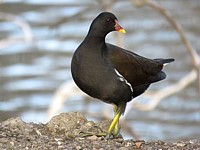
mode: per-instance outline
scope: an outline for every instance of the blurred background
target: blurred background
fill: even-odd
[[[63,102],[61,112],[79,111],[86,112],[86,116],[89,120],[100,121],[102,115],[112,118],[112,107],[100,101],[86,98],[84,95],[75,93],[69,89],[72,81],[70,70],[70,65],[72,54],[86,35],[91,22],[102,11],[109,10],[113,12],[118,18],[120,25],[126,29],[127,34],[123,35],[118,35],[121,33],[112,33],[108,35],[106,40],[111,43],[120,45],[125,48],[133,51],[148,58],[175,58],[175,62],[165,67],[165,71],[167,74],[167,79],[161,82],[153,84],[148,91],[154,92],[167,87],[177,82],[193,69],[192,60],[187,50],[182,43],[178,34],[165,18],[151,8],[146,6],[139,8],[135,7],[131,0],[116,1],[98,0],[59,0],[55,1],[49,0],[4,0],[0,2],[0,121],[2,122],[8,118],[20,116],[25,122],[41,122],[45,123],[49,119],[48,112],[49,106],[52,102],[56,90],[65,83],[70,86],[66,86],[66,91],[71,92],[69,97],[63,97]],[[148,111],[144,111],[130,107],[133,103],[130,103],[127,112],[122,120],[126,121],[131,129],[140,139],[149,140],[168,140],[166,141],[200,138],[200,102],[198,94],[198,88],[197,79],[184,89],[164,99],[153,109]],[[199,40],[200,36],[200,0],[195,0],[191,1],[187,0],[176,1],[172,0],[157,0],[158,3],[171,12],[173,18],[182,25],[189,40],[196,49],[199,50],[200,44]],[[144,103],[148,102],[148,97],[141,96],[131,102],[139,102]],[[122,133],[126,139],[133,137],[122,126]],[[102,112],[106,106],[106,113]]]

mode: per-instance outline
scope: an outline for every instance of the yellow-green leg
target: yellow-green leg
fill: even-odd
[[[114,107],[114,118],[108,130],[108,136],[114,135],[112,136],[116,137],[117,137],[117,136],[119,132],[119,119],[121,115],[122,114],[120,110],[118,110],[118,108],[115,104]]]

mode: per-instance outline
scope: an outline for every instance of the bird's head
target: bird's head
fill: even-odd
[[[104,36],[108,34],[109,32],[116,31],[123,33],[126,33],[126,31],[119,25],[117,17],[112,13],[108,12],[103,12],[101,13],[96,17],[92,23],[90,28],[90,32],[94,32],[92,33],[98,35],[102,35]]]

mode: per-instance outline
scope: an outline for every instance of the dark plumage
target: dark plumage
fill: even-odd
[[[73,56],[71,66],[71,70],[73,78],[78,87],[83,91],[92,97],[100,99],[104,102],[109,103],[114,105],[114,109],[115,115],[112,123],[108,131],[108,136],[112,135],[117,136],[119,132],[118,123],[120,116],[124,113],[126,106],[127,102],[138,96],[144,92],[148,88],[150,84],[164,79],[166,78],[166,74],[162,71],[163,67],[163,64],[172,62],[175,59],[150,59],[146,58],[124,49],[111,44],[105,42],[105,37],[109,32],[113,31],[117,31],[125,33],[125,30],[118,24],[116,16],[114,14],[107,12],[103,12],[97,16],[94,20],[91,25],[88,33],[84,40],[76,50]]]

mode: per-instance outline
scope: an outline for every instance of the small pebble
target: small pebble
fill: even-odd
[[[99,138],[95,135],[89,137],[86,139],[93,140],[97,140]]]
[[[81,146],[76,146],[76,150],[80,150],[81,148]]]
[[[3,123],[0,123],[0,150],[7,149],[14,149],[18,150],[22,149],[26,150],[31,149],[44,149],[53,150],[58,149],[81,150],[111,150],[109,149],[118,150],[131,150],[135,149],[154,150],[195,150],[200,150],[200,141],[196,139],[192,139],[188,141],[172,142],[166,142],[158,140],[159,141],[148,141],[129,139],[131,140],[123,140],[122,138],[114,139],[107,139],[106,141],[104,137],[98,137],[95,135],[87,137],[82,137],[78,135],[71,138],[67,138],[63,132],[65,131],[66,134],[73,134],[73,130],[70,130],[68,133],[65,129],[53,132],[48,129],[47,125],[41,124],[29,124],[19,120],[21,119],[12,118],[14,119],[10,119]],[[65,117],[76,118],[76,115],[84,117],[83,115],[75,113],[71,113],[70,115],[61,115]],[[75,130],[79,133],[80,126],[83,124],[76,125],[76,124],[72,127],[77,129]],[[58,119],[56,123],[62,123],[62,119],[60,120]],[[82,120],[86,123],[86,119]],[[98,124],[94,123],[94,127]],[[67,118],[63,119],[67,121]],[[34,132],[38,130],[40,132]],[[21,125],[20,130],[18,129]],[[54,126],[50,124],[49,125]]]

